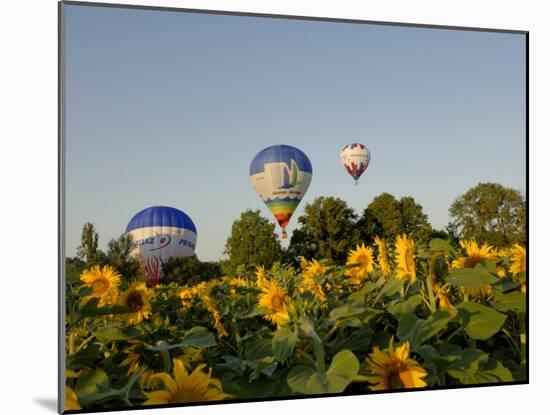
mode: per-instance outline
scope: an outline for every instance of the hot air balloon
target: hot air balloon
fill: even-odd
[[[359,178],[367,168],[370,162],[371,156],[369,150],[364,144],[355,143],[344,146],[340,153],[340,159],[347,172],[354,178],[356,186],[358,183]]]
[[[168,258],[190,256],[194,254],[197,236],[196,227],[188,215],[177,209],[165,206],[154,206],[145,209],[135,214],[128,224],[126,230],[126,234],[132,236],[132,248],[130,254],[134,257],[139,258],[145,263],[149,284],[154,285],[159,284],[162,274],[162,266]]]
[[[252,161],[249,172],[251,180],[255,190],[275,217],[281,229],[281,238],[287,238],[285,229],[298,205],[309,187],[312,177],[312,167],[309,159],[302,151],[294,147],[286,145],[274,145],[264,149],[257,154]]]

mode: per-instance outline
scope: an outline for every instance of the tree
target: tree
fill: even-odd
[[[100,259],[100,252],[98,248],[98,235],[93,224],[88,222],[84,224],[82,231],[81,239],[81,243],[77,249],[77,256],[85,261],[89,265],[94,265],[98,263]]]
[[[131,256],[130,254],[132,250],[132,239],[130,235],[123,235],[116,239],[109,240],[107,253],[105,258],[102,262],[110,265],[117,269],[120,274],[127,279],[145,279],[145,272],[139,260]]]
[[[219,263],[215,262],[201,262],[194,254],[193,256],[176,258],[170,258],[163,264],[163,272],[162,283],[168,283],[175,282],[181,285],[193,285],[203,281],[207,281],[211,279],[217,278],[222,276],[222,271]]]
[[[405,196],[398,200],[392,195],[388,193],[382,193],[374,198],[365,210],[357,224],[357,228],[360,230],[363,240],[368,243],[372,242],[375,236],[380,236],[389,239],[394,239],[397,235],[405,233],[421,243],[427,240],[434,231],[428,221],[427,215],[423,211],[422,206],[415,201],[411,196]]]
[[[349,250],[354,248],[359,241],[359,233],[355,228],[356,214],[342,199],[331,197],[318,197],[312,203],[305,206],[304,215],[298,218],[301,228],[294,231],[289,247],[289,252],[295,260],[299,256],[321,259],[332,259],[338,262],[345,260]]]
[[[475,239],[479,242],[486,242],[491,245],[502,247],[517,243],[526,244],[526,202],[522,194],[517,190],[505,187],[496,183],[479,183],[475,187],[471,188],[464,194],[460,196],[454,201],[449,210],[451,221],[449,226],[455,228],[457,236],[463,239]]]
[[[282,248],[275,233],[275,225],[261,216],[259,210],[247,210],[241,214],[240,218],[234,221],[230,237],[227,240],[224,253],[228,255],[229,259],[223,262],[223,269],[226,274],[234,274],[239,265],[263,265],[268,268],[276,261],[281,259]]]

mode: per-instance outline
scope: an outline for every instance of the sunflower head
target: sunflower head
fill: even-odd
[[[265,267],[262,265],[261,265],[257,267],[255,274],[256,278],[257,278],[256,282],[258,286],[258,287],[262,288],[266,281],[266,274]]]
[[[350,251],[347,258],[346,265],[357,265],[345,271],[345,275],[351,277],[349,282],[353,285],[358,285],[374,270],[373,247],[367,247],[363,244],[357,245],[355,250]]]
[[[191,346],[183,348],[182,354],[176,358],[183,362],[186,368],[190,368],[192,363],[198,362],[202,360],[203,356],[203,348]]]
[[[263,285],[262,292],[258,297],[258,306],[266,311],[264,318],[280,326],[289,321],[288,308],[289,300],[285,289],[279,286],[276,281],[270,281],[266,280]]]
[[[211,369],[205,372],[206,364],[199,364],[193,371],[188,371],[184,363],[178,359],[173,359],[173,374],[163,373],[152,374],[147,380],[146,387],[152,391],[144,393],[148,398],[143,405],[152,405],[210,401],[218,401],[232,396],[223,392],[221,383],[218,379],[212,378],[212,373]]]
[[[511,249],[510,256],[511,262],[510,271],[515,277],[521,273],[525,273],[527,270],[527,266],[526,259],[527,257],[525,248],[516,243]]]
[[[326,296],[321,283],[318,282],[317,278],[325,275],[327,268],[316,260],[307,261],[305,258],[301,257],[300,261],[302,269],[301,277],[302,277],[299,288],[299,292],[309,291],[314,294],[317,299],[322,302],[326,300]]]
[[[428,373],[413,359],[409,357],[410,351],[410,344],[406,342],[394,349],[392,336],[388,350],[382,351],[376,346],[367,360],[368,369],[373,374],[366,379],[373,385],[368,387],[372,390],[384,390],[408,388],[419,388],[427,385],[423,379]]]
[[[449,287],[442,287],[439,282],[435,282],[433,285],[433,290],[437,297],[439,301],[439,306],[440,308],[449,310],[454,309],[454,307],[448,297]]]
[[[122,293],[118,303],[121,305],[130,308],[132,311],[126,314],[121,314],[121,318],[125,320],[128,323],[138,323],[150,317],[152,308],[151,301],[154,296],[154,292],[146,286],[145,282],[133,282],[126,291]]]
[[[66,388],[66,393],[65,410],[78,410],[82,409],[79,404],[78,399],[78,397],[76,393],[73,389],[66,385],[65,390]]]
[[[135,340],[130,340],[127,342],[131,345],[124,350],[126,354],[126,358],[119,364],[122,366],[128,366],[128,374],[130,374],[138,371],[140,367],[141,354],[135,350],[144,344],[141,340],[137,340],[133,339]]]
[[[183,288],[178,294],[178,295],[182,302],[182,306],[185,308],[191,307],[190,306],[194,295],[192,290],[189,288]]]
[[[120,282],[121,276],[115,269],[108,265],[103,266],[101,269],[99,265],[97,265],[84,271],[80,276],[80,280],[86,285],[92,289],[92,293],[82,299],[87,302],[90,298],[96,297],[100,299],[98,305],[102,306],[116,301],[118,294],[118,289]]]
[[[238,277],[234,277],[236,278],[232,278],[229,280],[230,294],[234,299],[237,295],[237,288],[239,287],[243,288],[248,286],[247,282],[245,279]]]
[[[395,247],[397,267],[396,274],[397,278],[401,280],[405,278],[409,279],[412,284],[416,281],[415,249],[414,241],[403,234],[404,235],[398,235],[395,241]]]
[[[452,264],[452,268],[473,268],[482,261],[496,258],[497,254],[493,247],[488,245],[487,242],[480,247],[476,241],[472,240],[461,240],[460,245],[463,249],[466,255],[453,261]]]
[[[376,235],[374,241],[377,246],[378,250],[378,254],[377,259],[380,269],[385,277],[391,276],[391,269],[388,257],[388,251],[387,247],[386,242],[377,236]]]

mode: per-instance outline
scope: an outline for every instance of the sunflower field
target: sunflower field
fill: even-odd
[[[164,283],[150,288],[144,281],[121,275],[110,265],[85,268],[76,279],[66,280],[66,407],[69,411],[226,400],[240,400],[322,394],[359,394],[398,389],[415,389],[526,381],[526,250],[518,244],[504,250],[466,240],[455,248],[442,239],[434,239],[424,246],[416,246],[414,241],[403,235],[390,242],[377,238],[372,246],[359,245],[351,251],[345,264],[314,258],[301,258],[299,267],[276,264],[269,270],[260,265],[242,265],[240,273],[188,286]]]

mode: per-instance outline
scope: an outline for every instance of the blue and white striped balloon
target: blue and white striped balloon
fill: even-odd
[[[126,229],[126,234],[132,236],[132,246],[131,255],[142,259],[146,267],[149,281],[153,285],[158,284],[162,275],[162,266],[167,259],[173,257],[184,257],[194,255],[197,237],[197,230],[191,218],[183,212],[175,208],[164,206],[153,206],[138,212],[129,222]]]

